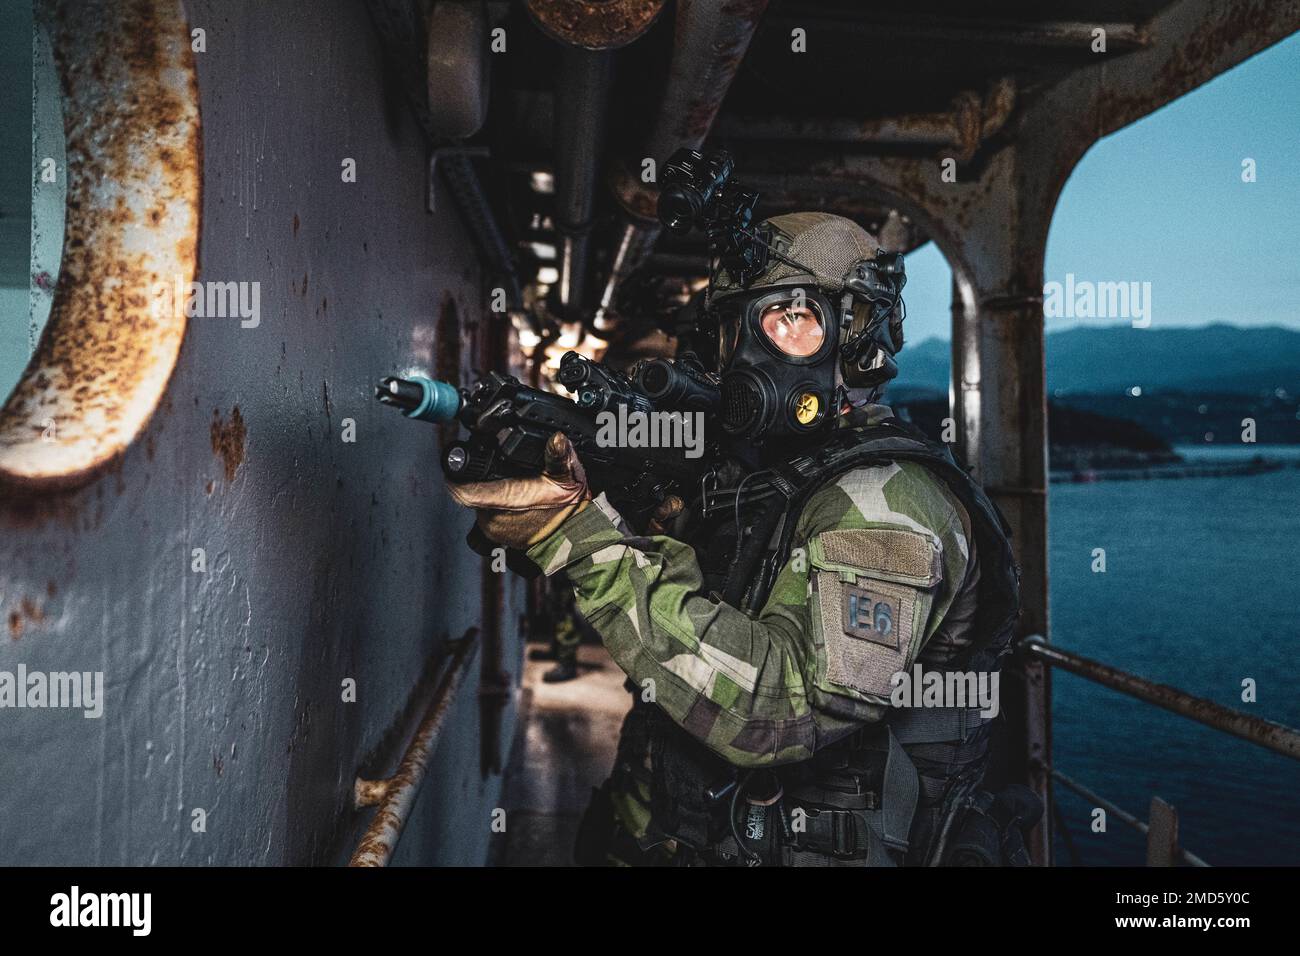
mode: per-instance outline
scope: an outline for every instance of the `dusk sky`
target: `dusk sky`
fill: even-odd
[[[1300,330],[1300,38],[1297,34],[1184,97],[1094,145],[1072,174],[1057,205],[1048,244],[1045,280],[1064,282],[1067,273],[1095,282],[1151,282],[1151,328],[1230,322],[1243,325],[1281,325]],[[932,242],[908,257],[907,330],[910,342],[950,335],[950,270]],[[1114,324],[1115,319],[1047,319],[1048,331],[1083,324]],[[1243,159],[1256,161],[1256,182],[1242,182]]]

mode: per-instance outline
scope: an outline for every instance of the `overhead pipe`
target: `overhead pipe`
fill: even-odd
[[[678,0],[673,50],[667,83],[658,114],[642,155],[661,163],[679,148],[699,148],[710,131],[769,0]],[[601,329],[612,306],[618,286],[647,257],[662,228],[655,217],[656,190],[641,179],[639,161],[615,171],[611,183],[623,211],[612,268],[601,294],[595,324]]]
[[[582,318],[587,282],[590,238],[595,202],[600,151],[604,142],[612,69],[612,53],[569,47],[563,51],[557,92],[556,127],[556,225],[561,237],[561,265],[558,293],[561,313],[566,322]]]
[[[555,155],[556,225],[561,236],[560,273],[557,291],[561,315],[567,322],[585,318],[590,236],[596,199],[599,161],[604,142],[612,80],[613,51],[628,45],[646,32],[662,10],[665,0],[612,0],[606,3],[589,0],[529,0],[528,10],[541,30],[564,45],[557,86],[554,123]]]
[[[355,850],[348,865],[352,867],[381,867],[389,864],[415,803],[443,727],[474,662],[479,647],[478,632],[474,627],[458,642],[442,677],[435,687],[423,717],[396,771],[391,777],[373,781],[359,777],[354,782],[354,805],[358,810],[372,805],[378,807],[370,825]]]

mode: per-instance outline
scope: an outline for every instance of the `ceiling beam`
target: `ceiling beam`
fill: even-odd
[[[909,21],[862,16],[846,15],[842,10],[813,10],[783,13],[770,16],[767,26],[773,33],[787,33],[796,27],[862,37],[877,42],[883,39],[932,43],[975,44],[1004,47],[1008,46],[1049,49],[1078,49],[1089,52],[1097,29],[1105,30],[1107,52],[1116,53],[1148,47],[1152,42],[1143,25],[1130,22],[1096,22],[1053,20],[1025,22],[945,18]]]

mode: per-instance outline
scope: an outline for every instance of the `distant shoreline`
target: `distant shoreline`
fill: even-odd
[[[1294,454],[1271,457],[1261,452],[1250,457],[1233,460],[1226,456],[1218,461],[1189,461],[1184,458],[1176,462],[1160,463],[1134,467],[1089,467],[1054,469],[1049,472],[1049,484],[1086,484],[1104,481],[1134,481],[1257,475],[1290,469],[1300,469],[1300,455]],[[1275,448],[1293,450],[1297,446],[1270,446]]]

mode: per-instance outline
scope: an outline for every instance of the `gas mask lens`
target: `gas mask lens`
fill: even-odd
[[[825,323],[820,308],[812,301],[800,295],[765,306],[759,316],[759,326],[764,336],[781,354],[796,358],[804,358],[814,355],[821,349],[826,337]]]

